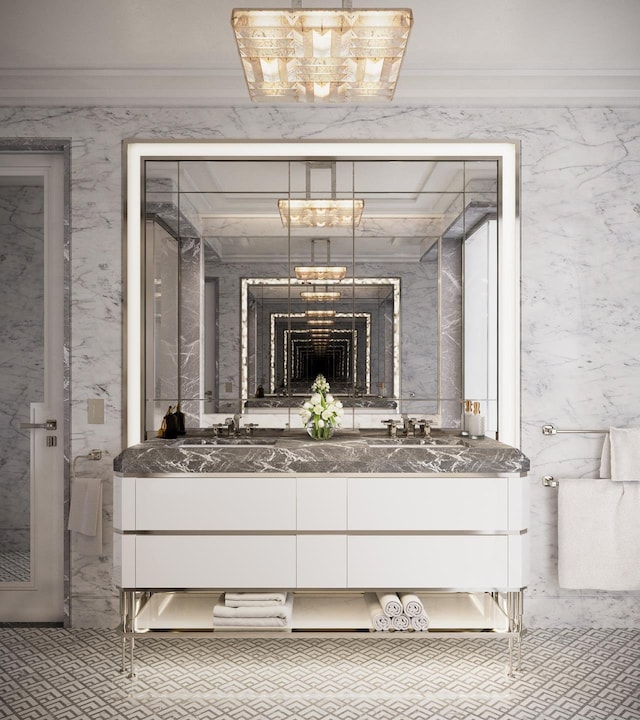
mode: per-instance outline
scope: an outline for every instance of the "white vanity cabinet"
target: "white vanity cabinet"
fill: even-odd
[[[496,477],[414,476],[407,477],[274,475],[133,477],[115,476],[115,528],[116,584],[127,590],[186,589],[238,590],[243,589],[425,590],[438,589],[501,591],[520,590],[526,583],[526,479],[518,475]]]
[[[524,472],[496,476],[431,474],[419,475],[377,475],[235,474],[139,476],[116,474],[114,482],[114,577],[121,594],[124,669],[125,639],[129,639],[133,674],[133,638],[144,632],[175,630],[247,635],[249,631],[213,630],[212,608],[223,591],[286,590],[295,593],[290,632],[313,634],[364,632],[369,637],[425,637],[435,633],[499,633],[519,643],[522,627],[522,595],[527,573],[527,480]],[[363,593],[377,591],[420,593],[430,617],[429,632],[374,633]]]

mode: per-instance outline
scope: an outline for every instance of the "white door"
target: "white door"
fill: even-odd
[[[63,513],[63,384],[64,272],[63,249],[64,185],[63,156],[56,154],[0,154],[0,364],[0,594],[0,622],[57,622],[63,620],[63,564],[64,542]]]

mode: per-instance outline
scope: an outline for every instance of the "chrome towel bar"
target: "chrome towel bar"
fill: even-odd
[[[558,429],[552,424],[546,424],[542,426],[542,435],[553,435],[563,433],[592,434],[590,433],[601,434],[608,434],[610,430],[606,429]]]
[[[559,481],[555,479],[552,475],[545,475],[542,479],[542,484],[544,487],[555,488],[559,487]]]

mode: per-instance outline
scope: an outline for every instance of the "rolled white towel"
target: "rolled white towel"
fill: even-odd
[[[365,593],[364,598],[372,620],[373,628],[377,631],[389,631],[391,628],[391,619],[384,613],[375,593]]]
[[[411,625],[410,618],[403,613],[402,613],[391,618],[391,623],[394,630],[402,631],[406,631],[410,629]]]
[[[425,631],[428,629],[430,621],[426,613],[422,612],[420,615],[414,616],[410,618],[411,626],[415,631]]]
[[[231,607],[254,607],[257,605],[261,606],[282,605],[286,603],[287,599],[287,592],[265,592],[261,593],[239,592],[241,593],[226,592],[224,601],[226,606]]]
[[[418,596],[412,593],[403,593],[398,595],[402,604],[404,613],[410,617],[418,616],[424,612],[424,608],[422,603]]]
[[[396,593],[376,593],[377,598],[385,614],[386,615],[391,618],[402,614],[403,608],[401,601]]]

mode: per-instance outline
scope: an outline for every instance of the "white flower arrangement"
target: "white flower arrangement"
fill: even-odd
[[[329,392],[330,388],[329,384],[323,375],[319,373],[311,387],[312,394],[309,400],[304,403],[299,413],[304,425],[308,427],[311,436],[316,439],[330,439],[334,429],[340,427],[344,411],[342,403],[334,398]]]

